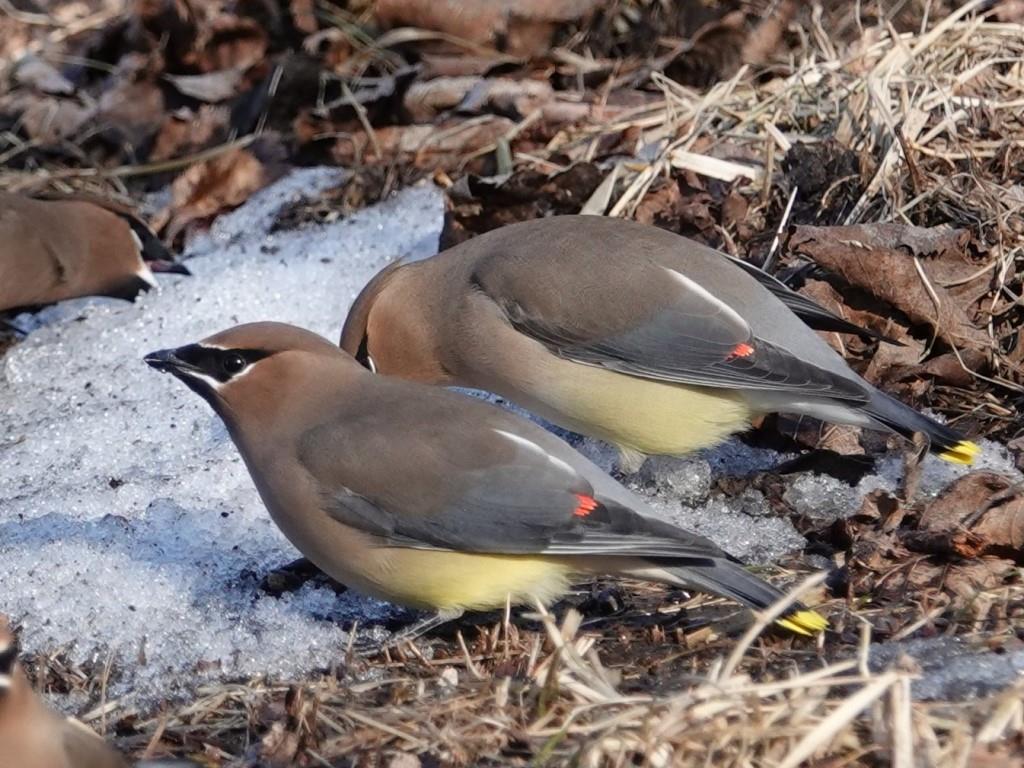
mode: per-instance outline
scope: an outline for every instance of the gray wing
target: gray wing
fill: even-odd
[[[646,516],[610,500],[597,497],[590,482],[567,461],[542,445],[546,440],[532,434],[538,428],[485,403],[442,390],[416,388],[357,417],[330,422],[307,433],[300,442],[300,459],[317,482],[325,511],[337,521],[380,538],[392,546],[498,554],[595,554],[707,559],[728,557],[716,545],[705,539]],[[389,389],[402,391],[404,382],[388,382]]]
[[[515,329],[539,341],[559,357],[644,378],[711,387],[777,391],[863,403],[869,397],[859,382],[798,358],[789,351],[756,336],[739,313],[680,272],[643,259],[631,264],[627,275],[602,276],[599,261],[594,268],[568,271],[547,270],[542,278],[534,278],[528,290],[522,290],[525,280],[515,273],[531,265],[531,260],[501,258],[501,254],[480,260],[471,278],[472,285],[494,302]]]

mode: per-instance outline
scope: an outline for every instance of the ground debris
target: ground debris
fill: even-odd
[[[938,336],[955,346],[982,349],[989,345],[988,336],[972,322],[969,310],[988,290],[982,265],[970,259],[968,249],[971,237],[967,230],[929,229],[905,225],[883,223],[831,227],[795,226],[789,235],[787,245],[793,254],[809,258],[847,283],[884,301],[905,315],[911,322],[930,326]],[[908,259],[915,268],[907,268]]]

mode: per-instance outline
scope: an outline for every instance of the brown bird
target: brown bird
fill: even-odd
[[[0,614],[0,768],[127,768],[128,763],[96,734],[78,721],[63,718],[46,706],[32,689],[27,677],[18,660],[18,649],[7,619]]]
[[[625,220],[591,216],[560,216],[515,224],[491,231],[425,260],[388,266],[365,287],[348,313],[339,345],[375,371],[429,383],[466,386],[495,392],[563,427],[607,441],[619,447],[624,469],[636,469],[645,454],[680,455],[718,443],[766,413],[780,411],[865,427],[887,429],[907,437],[922,432],[942,459],[970,464],[979,449],[960,434],[881,392],[859,377],[812,329],[870,333],[834,315],[753,266],[665,230]]]
[[[114,202],[92,197],[39,199],[0,191],[0,311],[42,305],[80,296],[99,295],[129,299],[155,285],[154,271],[188,274],[187,269],[167,258],[169,254],[149,229],[128,209]]]
[[[209,402],[227,426],[275,523],[305,556],[333,578],[364,593],[407,606],[437,610],[439,622],[471,609],[494,609],[507,603],[550,602],[565,592],[574,575],[620,574],[687,587],[727,597],[754,608],[765,608],[782,596],[778,589],[751,574],[711,541],[663,521],[641,500],[555,436],[535,424],[485,402],[439,388],[372,374],[330,342],[308,331],[276,322],[238,326],[196,343],[151,353],[144,360],[155,369],[171,373]],[[827,625],[815,612],[798,607],[779,623],[807,635]]]

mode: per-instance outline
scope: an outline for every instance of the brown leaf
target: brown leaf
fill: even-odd
[[[430,122],[441,112],[458,107],[465,112],[479,112],[487,108],[506,113],[514,111],[522,115],[528,114],[554,97],[553,88],[546,82],[534,80],[516,80],[509,78],[483,78],[471,76],[443,77],[424,82],[417,82],[410,86],[404,97],[403,104],[414,122]]]
[[[900,346],[889,344],[879,344],[868,367],[863,374],[865,379],[876,386],[884,386],[905,377],[913,375],[921,369],[919,362],[924,353],[924,343],[907,335],[898,337],[904,346]]]
[[[985,354],[979,350],[966,349],[961,351],[960,358],[953,352],[946,353],[928,361],[919,368],[919,373],[931,376],[940,381],[954,386],[969,387],[976,381],[969,371],[975,371],[985,365],[986,361]],[[963,358],[963,365],[959,359]]]
[[[861,521],[869,521],[881,523],[885,529],[895,529],[904,516],[899,499],[887,491],[878,488],[868,493],[864,498],[858,511],[854,516]]]
[[[53,95],[68,95],[75,92],[75,86],[66,78],[51,64],[32,55],[27,55],[18,62],[14,71],[14,79],[19,85],[32,88],[40,92]]]
[[[1000,22],[1009,23],[1019,23],[1024,22],[1024,0],[1001,0],[994,4],[993,11],[996,17]]]
[[[149,159],[154,162],[182,156],[209,146],[218,138],[225,134],[228,125],[229,113],[226,107],[215,107],[203,104],[197,112],[185,108],[168,114],[155,140]]]
[[[421,61],[420,76],[424,82],[440,77],[485,76],[500,65],[521,64],[519,60],[512,57],[497,54],[489,55],[478,55],[466,54],[456,55],[423,53]]]
[[[857,309],[849,306],[841,295],[828,283],[822,280],[810,279],[798,290],[802,294],[808,296],[824,307],[850,322],[906,344],[914,343],[906,328],[898,324],[890,317],[885,317],[867,309]],[[822,337],[840,353],[848,352],[862,353],[867,346],[855,336],[844,335],[841,343],[833,333],[824,333]],[[887,354],[892,353],[896,355],[895,359],[907,364],[917,363],[923,348],[915,354],[915,350],[902,352],[898,345],[883,344],[878,347],[877,356],[885,347]]]
[[[207,103],[217,103],[233,97],[239,92],[239,88],[243,80],[243,71],[239,69],[228,69],[197,75],[164,75],[165,79],[169,81],[179,92],[185,95]]]
[[[983,557],[966,563],[962,563],[949,570],[945,577],[944,584],[947,590],[958,597],[960,605],[970,605],[977,597],[979,592],[998,588],[1012,572],[1016,570],[1013,561],[992,557]]]
[[[186,57],[191,55],[196,41],[197,29],[197,21],[188,0],[135,0],[130,16],[132,25],[138,25],[152,41],[164,51],[172,65],[176,67],[184,62]]]
[[[202,29],[201,40],[197,43],[198,53],[191,56],[191,62],[204,73],[232,69],[245,70],[265,59],[269,40],[267,33],[256,20],[225,14],[216,18]]]
[[[342,165],[377,163],[410,162],[419,167],[454,167],[463,157],[492,144],[501,136],[510,131],[514,124],[507,117],[483,116],[477,119],[456,121],[450,125],[436,126],[427,125],[387,126],[375,131],[376,148],[367,133],[361,131],[337,142],[332,153],[335,161]],[[377,146],[382,156],[377,154]]]
[[[646,194],[636,209],[634,216],[635,220],[643,224],[654,225],[674,230],[678,228],[680,213],[683,203],[683,199],[677,183],[672,179],[663,179],[660,183],[656,183]]]
[[[297,734],[286,729],[285,723],[279,721],[274,723],[261,740],[260,749],[260,757],[275,768],[283,768],[294,765],[299,748],[300,740]]]
[[[788,244],[791,252],[808,257],[853,285],[866,291],[900,310],[914,322],[931,325],[944,340],[959,347],[986,349],[989,343],[988,335],[973,325],[961,297],[970,291],[946,289],[944,285],[965,280],[978,272],[978,265],[970,260],[965,252],[971,236],[967,230],[929,229],[906,225],[882,223],[834,227],[797,226],[792,229]],[[938,308],[914,263],[915,256],[938,300]],[[986,280],[983,275],[967,282],[977,291],[979,282]]]
[[[20,114],[19,118],[23,129],[28,137],[43,144],[49,144],[73,136],[87,123],[94,118],[96,111],[95,107],[82,105],[76,100],[51,97],[40,97],[34,94],[21,92],[13,94],[11,98],[0,101],[0,110],[8,111],[12,114]]]
[[[667,58],[663,58],[657,63],[667,76],[683,84],[694,86],[706,86],[718,80],[726,78],[735,72],[741,62],[741,50],[747,38],[746,15],[741,11],[734,11],[703,25],[693,33],[687,45],[678,46]]]
[[[378,22],[385,27],[411,26],[445,33],[480,44],[495,44],[500,40],[505,41],[507,51],[514,54],[529,56],[545,53],[550,45],[551,37],[559,23],[580,19],[590,14],[599,4],[599,0],[377,0],[374,9]]]
[[[977,554],[996,554],[1024,561],[1024,489],[1005,476],[985,471],[977,471],[964,476],[947,487],[923,513],[919,528],[934,533],[947,533],[968,532],[977,539]]]
[[[966,559],[975,559],[984,553],[984,542],[977,536],[968,531],[960,530],[934,531],[930,530],[905,532],[902,538],[903,543],[909,550],[920,553],[945,557],[956,557]]]
[[[111,89],[103,93],[98,104],[98,120],[108,128],[114,131],[132,146],[139,147],[155,134],[164,119],[165,101],[162,91],[155,83],[147,79],[134,81],[119,79]]]
[[[1006,738],[994,743],[974,743],[966,757],[965,763],[973,768],[1021,768],[1020,736],[1016,739]],[[1022,18],[1024,18],[1024,0],[1014,0],[1021,5],[1020,12]]]
[[[289,4],[289,8],[293,24],[298,31],[303,34],[308,35],[316,32],[318,28],[315,13],[315,5],[314,0],[290,0]]]
[[[784,33],[796,14],[799,6],[794,0],[784,0],[773,6],[773,10],[766,18],[762,19],[748,37],[741,50],[741,59],[748,64],[764,64],[780,45]]]
[[[731,190],[722,203],[722,225],[727,228],[731,228],[735,227],[738,231],[746,221],[749,205],[747,199],[735,190]]]
[[[171,187],[173,201],[168,212],[164,211],[158,218],[166,221],[165,239],[172,242],[190,222],[206,218],[239,205],[264,185],[266,176],[263,165],[246,149],[236,149],[192,166],[174,180]]]

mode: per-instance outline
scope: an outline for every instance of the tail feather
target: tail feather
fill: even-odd
[[[924,434],[930,442],[930,450],[949,462],[971,465],[980,451],[979,445],[967,440],[955,430],[917,411],[898,400],[878,390],[874,390],[870,400],[863,410],[878,423],[905,437],[911,438],[915,432]]]
[[[660,574],[644,574],[662,581],[728,598],[756,609],[765,609],[783,598],[784,593],[769,583],[749,572],[739,563],[721,559],[716,559],[697,566],[691,565],[665,565],[659,568]],[[778,624],[798,634],[815,635],[829,626],[827,620],[816,612],[797,602],[789,611],[777,620]]]

